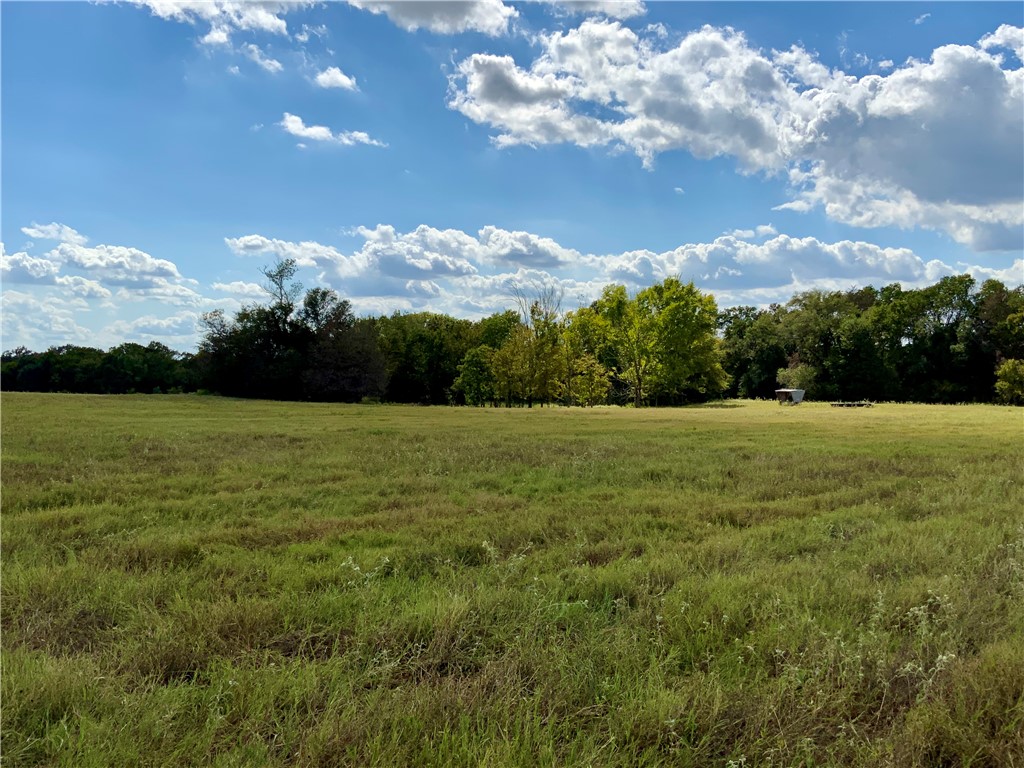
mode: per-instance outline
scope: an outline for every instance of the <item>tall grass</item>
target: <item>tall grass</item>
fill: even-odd
[[[751,403],[669,410],[468,409],[284,404],[197,397],[98,397],[6,394],[2,398],[2,752],[4,765],[847,766],[1024,766],[1024,503],[1021,411],[991,406],[878,406],[869,410]]]

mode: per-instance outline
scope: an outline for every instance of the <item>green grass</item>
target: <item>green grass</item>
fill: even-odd
[[[2,397],[2,748],[4,765],[847,766],[1024,766],[1024,412],[1005,407],[885,405],[860,410],[750,403],[670,410],[465,409],[268,403],[185,396],[110,397],[6,394]]]

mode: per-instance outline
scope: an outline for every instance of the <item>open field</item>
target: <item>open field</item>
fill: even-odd
[[[853,409],[749,403],[671,410],[462,409],[273,403],[184,396],[116,397],[7,394],[2,397],[2,745],[4,765],[319,765],[1024,766],[1024,411],[990,406],[881,406]]]

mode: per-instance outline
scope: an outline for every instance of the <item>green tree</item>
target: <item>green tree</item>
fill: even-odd
[[[519,324],[500,349],[496,350],[491,358],[491,362],[496,398],[508,407],[518,403],[526,403],[531,394],[533,377],[531,348],[532,340],[532,332],[525,326]]]
[[[572,392],[570,404],[579,404],[587,407],[591,407],[606,402],[611,386],[610,373],[594,356],[588,353],[584,354],[574,359],[571,370]]]
[[[1015,405],[1024,405],[1024,360],[1007,359],[997,368],[995,389],[999,399],[1005,403]]]
[[[809,364],[798,363],[786,368],[780,368],[777,373],[777,379],[780,386],[784,388],[804,390],[809,393],[814,393],[817,375],[817,369]]]
[[[601,296],[593,306],[608,328],[609,340],[614,347],[621,377],[629,386],[635,407],[639,407],[645,403],[651,381],[656,377],[660,364],[658,352],[658,328],[655,314],[649,302],[650,295],[638,295],[631,300],[624,285],[612,285],[605,288]]]
[[[495,378],[492,367],[495,350],[484,344],[469,350],[459,367],[459,375],[454,384],[454,388],[463,395],[467,404],[475,406],[482,405],[496,400]]]
[[[774,305],[768,310],[758,310],[753,307],[730,308],[719,313],[719,324],[722,334],[723,367],[731,379],[729,394],[746,398],[771,398],[774,394],[778,369],[787,366],[787,355],[782,337],[779,316],[783,311],[781,307]]]
[[[459,374],[459,366],[466,354],[473,346],[474,324],[470,321],[428,312],[407,314],[396,313],[388,317],[379,318],[376,323],[381,347],[387,361],[388,371],[387,399],[394,402],[413,402],[427,404],[448,404],[452,388]]]
[[[726,387],[728,379],[722,366],[722,349],[716,334],[718,312],[714,297],[698,290],[692,282],[684,283],[671,277],[639,294],[651,293],[649,304],[655,314],[657,333],[657,351],[661,364],[657,367],[655,383],[658,394],[677,399],[687,399],[694,393],[701,395],[718,394]]]
[[[507,310],[500,313],[496,313],[477,322],[474,327],[474,335],[477,345],[484,345],[494,349],[499,349],[512,334],[517,326],[521,324],[519,313],[513,310]]]
[[[653,395],[659,394],[678,399],[692,392],[704,394],[722,391],[728,379],[721,364],[722,352],[716,336],[717,308],[712,297],[701,293],[692,283],[684,284],[671,276],[661,283],[640,291],[631,299],[622,285],[608,286],[592,307],[604,321],[620,367],[619,374],[629,386],[635,407],[640,407]]]

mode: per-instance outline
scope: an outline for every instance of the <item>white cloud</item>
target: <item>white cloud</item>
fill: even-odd
[[[200,39],[200,42],[206,45],[221,45],[225,46],[230,45],[230,32],[226,27],[218,26],[214,26],[207,34]]]
[[[196,334],[200,315],[196,312],[186,311],[171,316],[161,317],[150,315],[143,316],[129,321],[122,320],[113,322],[105,331],[108,335],[125,340],[157,340],[166,341],[167,337],[178,340],[191,341]]]
[[[82,307],[61,297],[50,296],[38,297],[32,294],[6,289],[0,296],[0,315],[2,319],[4,343],[5,347],[25,346],[32,349],[41,350],[52,346],[74,343],[82,344],[90,342],[90,332],[77,323],[76,314]]]
[[[872,74],[859,78],[826,67],[801,47],[771,53],[755,49],[736,30],[702,27],[666,49],[658,36],[644,38],[615,21],[588,20],[577,28],[540,37],[541,52],[528,67],[521,67],[510,57],[476,53],[461,61],[450,81],[448,104],[475,122],[493,127],[496,146],[572,143],[583,147],[605,145],[630,149],[649,167],[659,153],[681,149],[699,158],[732,156],[744,172],[788,173],[796,197],[782,208],[807,211],[820,204],[832,219],[860,226],[932,227],[977,250],[1021,248],[1024,219],[1024,69],[1005,69],[1002,57],[988,49],[1021,46],[1021,30],[1004,26],[975,46],[946,45],[936,49],[928,61],[910,60],[887,75]]]
[[[156,258],[138,249],[122,246],[100,245],[90,247],[63,242],[47,254],[50,259],[82,269],[108,284],[114,285],[146,287],[156,280],[172,280],[177,281],[183,279],[177,268],[171,261]]]
[[[946,275],[968,272],[980,280],[995,277],[1012,286],[1024,283],[1024,263],[1019,258],[1008,270],[927,260],[907,248],[884,247],[865,241],[842,240],[835,242],[778,234],[770,223],[735,231],[709,242],[686,243],[662,252],[642,249],[606,254],[581,252],[543,235],[486,225],[474,233],[422,225],[408,231],[382,224],[348,231],[361,241],[350,251],[309,240],[296,242],[252,234],[224,240],[231,250],[241,256],[294,258],[301,268],[315,271],[317,283],[335,288],[363,313],[423,309],[477,317],[512,306],[514,287],[549,285],[562,291],[566,308],[590,302],[612,281],[639,288],[676,275],[713,294],[721,305],[786,301],[793,293],[813,288],[844,290],[860,285],[899,282],[910,288],[930,284]],[[229,295],[215,300],[199,294],[172,263],[124,246],[82,246],[64,243],[41,257],[1,252],[4,284],[14,284],[12,274],[33,293],[11,291],[13,304],[4,304],[4,329],[9,345],[49,343],[117,343],[127,338],[157,338],[183,349],[196,341],[195,321],[200,311],[218,307],[235,312],[244,300],[265,300],[265,293],[254,281],[214,282],[211,289]],[[92,305],[81,298],[110,298],[114,288],[113,301],[100,305],[120,314],[119,321],[89,335],[82,326]],[[167,318],[149,308],[153,300],[184,308]],[[55,310],[44,321],[20,316],[30,308],[36,312]],[[78,268],[84,275],[65,274],[67,267]],[[142,316],[131,316],[132,304]]]
[[[329,32],[326,25],[320,25],[312,27],[304,23],[300,32],[295,34],[295,39],[299,42],[304,43],[308,42],[311,36],[315,36],[322,39],[328,36]]]
[[[75,275],[62,275],[55,277],[54,284],[64,288],[74,295],[84,298],[90,298],[107,299],[111,297],[111,291],[104,287],[97,281]]]
[[[89,240],[69,226],[53,223],[22,228],[36,238],[62,240],[56,247],[37,257],[24,251],[8,255],[0,242],[0,272],[5,283],[28,285],[57,289],[61,295],[92,299],[111,299],[113,288],[122,301],[156,300],[173,304],[196,305],[203,300],[194,289],[195,281],[184,278],[172,261],[156,258],[136,248],[102,244],[90,247],[84,244]]]
[[[683,195],[685,194],[685,190],[681,187],[676,186],[678,187],[674,187],[674,192],[678,195]]]
[[[134,302],[157,301],[162,303],[180,306],[199,306],[205,303],[205,298],[188,285],[163,278],[154,278],[147,281],[120,287],[114,296],[121,302]]]
[[[283,65],[275,59],[267,57],[259,47],[251,43],[243,46],[241,51],[250,59],[266,71],[272,73],[280,73],[283,69]]]
[[[286,38],[289,33],[285,15],[315,4],[318,0],[129,0],[131,4],[148,8],[153,15],[163,19],[194,25],[201,22],[209,25],[208,31],[199,38],[204,45],[227,45],[234,31],[276,34]],[[477,32],[494,37],[508,34],[510,22],[518,17],[518,10],[499,0],[348,0],[349,5],[377,14],[384,14],[396,25],[410,32],[422,29],[441,34]],[[624,18],[643,12],[641,0],[583,0],[581,5],[591,6],[590,11],[603,13],[608,16]],[[304,23],[299,32],[294,34],[294,41],[305,45],[312,36],[327,37],[327,25],[311,26]]]
[[[88,242],[88,238],[82,235],[72,228],[62,224],[54,222],[49,224],[41,225],[34,222],[28,227],[22,227],[21,231],[30,237],[69,243],[79,245],[84,245]]]
[[[576,262],[580,259],[580,254],[575,250],[564,248],[552,239],[521,231],[510,231],[487,225],[479,231],[480,261],[493,264],[513,264],[525,267],[542,268],[552,268]]]
[[[258,284],[244,281],[235,281],[228,283],[215,282],[211,287],[215,290],[220,291],[238,296],[242,296],[252,298],[265,298],[268,292]]]
[[[602,267],[608,279],[642,286],[678,274],[715,294],[764,289],[784,294],[794,283],[807,284],[825,280],[841,281],[845,286],[870,284],[880,285],[898,281],[913,285],[933,282],[935,274],[952,274],[956,271],[947,265],[926,262],[908,249],[886,248],[862,241],[843,241],[827,243],[814,238],[795,238],[780,234],[758,245],[733,235],[726,235],[710,243],[686,244],[667,252],[633,251],[615,256],[591,257],[591,264]]]
[[[893,61],[889,59],[885,59],[878,62],[879,69],[886,70],[892,69],[894,65]]]
[[[920,25],[924,23],[927,19],[931,17],[931,13],[924,13],[913,20],[914,25]]]
[[[588,20],[575,29],[542,37],[544,51],[528,70],[517,67],[511,58],[475,54],[461,63],[451,84],[449,104],[477,122],[491,124],[500,130],[494,141],[500,146],[568,142],[581,145],[618,144],[633,150],[649,167],[658,153],[681,148],[702,159],[724,154],[735,156],[747,170],[782,168],[785,164],[785,137],[779,130],[791,95],[784,77],[767,57],[749,47],[741,33],[706,27],[685,37],[676,47],[663,51],[618,22]]]
[[[417,0],[413,2],[388,0],[348,0],[352,6],[378,14],[384,13],[393,23],[410,32],[422,29],[441,34],[450,34],[473,31],[496,37],[507,33],[510,21],[518,16],[518,11],[500,0],[477,0],[473,2],[454,2],[450,0]]]
[[[30,256],[27,252],[7,253],[0,242],[0,273],[5,284],[60,286],[72,295],[87,298],[109,298],[112,293],[98,282],[81,276],[61,274],[61,263],[51,258]]]
[[[777,231],[773,225],[768,224],[766,225],[759,225],[752,229],[737,229],[727,233],[726,236],[743,240],[772,236],[777,234]]]
[[[610,18],[624,19],[644,15],[647,10],[642,0],[543,0],[568,12],[578,14],[597,14],[606,16]]]
[[[267,238],[261,235],[254,234],[233,238],[225,238],[225,242],[231,251],[241,256],[272,255],[285,259],[294,259],[300,267],[330,268],[341,276],[353,276],[362,270],[365,265],[356,263],[349,257],[344,255],[335,248],[312,241],[294,242]]]
[[[315,79],[316,84],[323,88],[340,88],[354,91],[358,89],[355,79],[345,74],[337,67],[332,66],[318,74]]]
[[[970,273],[979,283],[989,279],[998,280],[1009,286],[1021,285],[1024,281],[1024,259],[1017,258],[1010,267],[1003,269],[994,268],[977,265],[958,264],[958,271]]]
[[[4,281],[10,283],[32,283],[36,282],[51,283],[60,272],[60,264],[49,259],[32,257],[26,252],[7,253],[0,242],[0,272],[3,276]]]
[[[278,124],[288,133],[297,137],[320,142],[336,143],[347,146],[352,146],[360,144],[386,148],[387,144],[372,138],[367,133],[360,131],[351,131],[334,133],[326,126],[306,125],[301,117],[285,112],[282,119]]]
[[[492,226],[482,227],[475,236],[459,230],[441,230],[423,225],[403,234],[388,224],[372,228],[360,227],[353,232],[363,239],[363,245],[352,254],[344,254],[333,247],[310,241],[296,243],[268,238],[256,234],[224,240],[231,250],[240,255],[273,255],[283,258],[294,258],[299,265],[319,269],[321,278],[332,285],[343,287],[347,295],[405,295],[409,284],[419,284],[417,295],[423,297],[428,282],[478,274],[484,270],[508,268],[557,269],[581,263],[582,255],[577,251],[563,247],[552,239],[521,231],[511,231]]]
[[[908,248],[889,248],[863,241],[826,242],[812,237],[799,238],[777,233],[772,225],[766,224],[720,237],[711,242],[685,244],[667,251],[634,250],[613,254],[582,253],[543,236],[488,226],[473,234],[458,230],[442,230],[423,225],[405,233],[383,224],[354,230],[363,243],[350,253],[313,241],[291,242],[254,235],[226,239],[227,246],[240,255],[272,255],[296,259],[300,266],[316,269],[319,281],[338,290],[358,307],[393,309],[425,308],[461,315],[479,315],[509,307],[513,286],[547,284],[561,287],[569,304],[592,301],[608,283],[621,282],[639,288],[678,274],[717,296],[724,303],[763,297],[765,302],[788,299],[794,292],[816,287],[844,289],[857,285],[898,283],[919,287],[964,270],[937,260],[926,261]],[[1004,274],[1009,284],[1024,282],[1024,273],[1014,280]]]
[[[979,42],[979,46],[984,49],[1003,48],[1013,51],[1019,61],[1024,61],[1024,28],[1003,24],[994,32],[983,37]]]
[[[282,17],[290,11],[312,4],[312,0],[296,0],[276,2],[253,2],[249,0],[130,0],[133,4],[147,7],[155,17],[193,24],[200,21],[211,23],[211,30],[223,30],[226,35],[230,29],[288,35],[287,24]],[[209,33],[202,41],[221,45],[220,36],[208,41]]]

